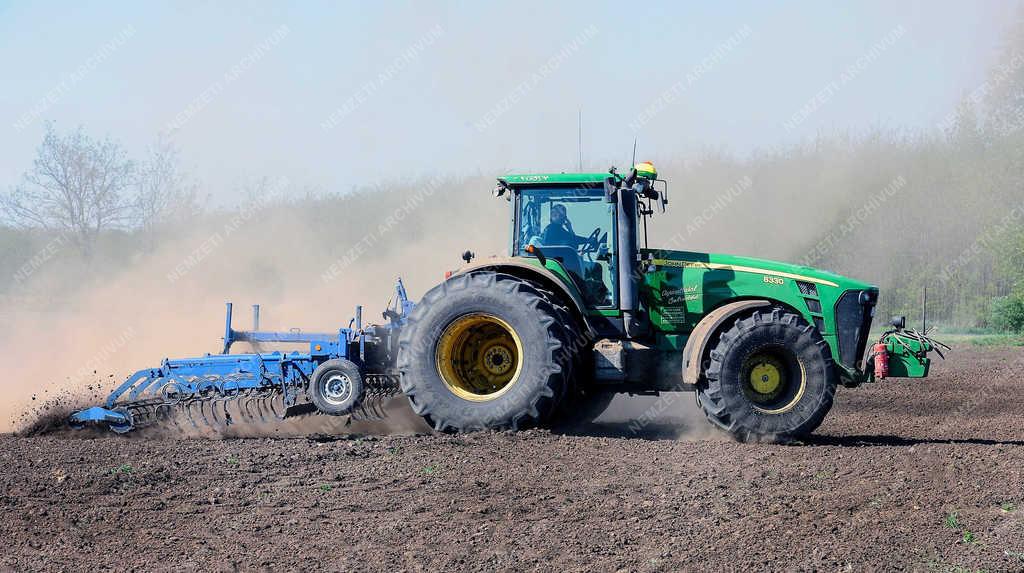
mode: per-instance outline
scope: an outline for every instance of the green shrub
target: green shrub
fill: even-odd
[[[990,322],[993,327],[1002,332],[1009,332],[1020,333],[1024,332],[1024,295],[1020,294],[1013,294],[1009,296],[994,298],[991,305],[990,318]]]

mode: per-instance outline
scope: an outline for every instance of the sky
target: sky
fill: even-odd
[[[470,171],[476,174],[575,169],[579,160],[578,131],[581,116],[583,167],[603,170],[611,162],[626,164],[635,137],[642,158],[686,157],[707,148],[722,148],[741,154],[788,145],[838,131],[858,133],[878,127],[935,128],[965,94],[978,87],[996,56],[1003,27],[1018,13],[1014,2],[645,2],[641,3],[313,2],[0,2],[0,189],[16,184],[30,166],[47,121],[63,132],[80,126],[92,136],[114,138],[136,158],[161,135],[179,146],[185,166],[216,202],[230,202],[241,180],[284,176],[297,185],[338,192],[395,179]]]

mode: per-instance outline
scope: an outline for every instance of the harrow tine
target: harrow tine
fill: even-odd
[[[231,394],[226,394],[213,399],[209,402],[211,414],[214,423],[217,428],[226,428],[232,424],[231,415],[228,409],[228,404],[235,399]]]
[[[260,423],[267,423],[267,405],[265,396],[261,396],[254,399],[254,401],[259,417]]]
[[[245,397],[245,402],[243,406],[244,415],[250,423],[262,423],[263,421],[259,409],[259,405],[256,397],[251,393]]]
[[[209,403],[210,417],[213,426],[219,429],[226,426],[227,424],[225,417],[220,414],[222,403],[220,400],[215,400],[210,402]]]
[[[241,399],[241,394],[240,394],[224,402],[224,413],[227,426],[228,425],[237,425],[242,419],[239,409],[241,405],[240,401]]]
[[[238,401],[242,395],[242,391],[238,386],[238,382],[230,382],[223,387],[224,396],[220,401],[222,408],[224,426],[231,426],[235,421],[229,409],[229,405],[238,405]]]
[[[210,419],[213,417],[213,410],[212,403],[208,400],[199,400],[199,407],[203,422],[208,428],[217,428],[215,421]]]
[[[383,415],[378,410],[376,405],[377,399],[373,396],[368,396],[351,412],[351,419],[358,421],[377,421],[383,419]]]
[[[379,420],[383,418],[383,415],[379,412],[378,407],[379,402],[377,396],[374,395],[367,398],[367,399],[362,405],[362,409],[368,420]]]
[[[276,393],[270,396],[267,400],[269,409],[273,416],[278,420],[284,419],[285,413],[284,396]],[[278,408],[278,401],[280,406]]]
[[[192,427],[198,429],[199,426],[194,418],[194,412],[195,400],[189,400],[184,403],[184,410],[186,414],[188,421],[191,423]]]
[[[385,404],[389,397],[381,396],[376,396],[374,403],[374,407],[376,415],[381,419],[387,418],[387,413],[385,409]]]
[[[249,401],[249,394],[245,392],[241,394],[236,402],[235,407],[239,419],[244,423],[248,423],[252,422],[247,410]]]

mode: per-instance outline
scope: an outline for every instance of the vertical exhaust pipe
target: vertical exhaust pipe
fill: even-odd
[[[618,251],[616,255],[619,298],[619,305],[622,312],[625,333],[628,338],[637,338],[646,332],[646,323],[639,307],[639,281],[641,274],[637,270],[638,243],[637,238],[637,193],[636,172],[634,168],[627,177],[622,181],[622,185],[617,185],[613,177],[606,179],[606,196],[614,192],[615,198],[609,197],[605,198],[617,202],[617,235]]]

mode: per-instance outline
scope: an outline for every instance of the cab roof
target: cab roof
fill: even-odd
[[[548,185],[587,184],[602,184],[609,175],[606,171],[597,173],[560,173],[538,174],[510,174],[498,178],[499,181],[509,186]]]

